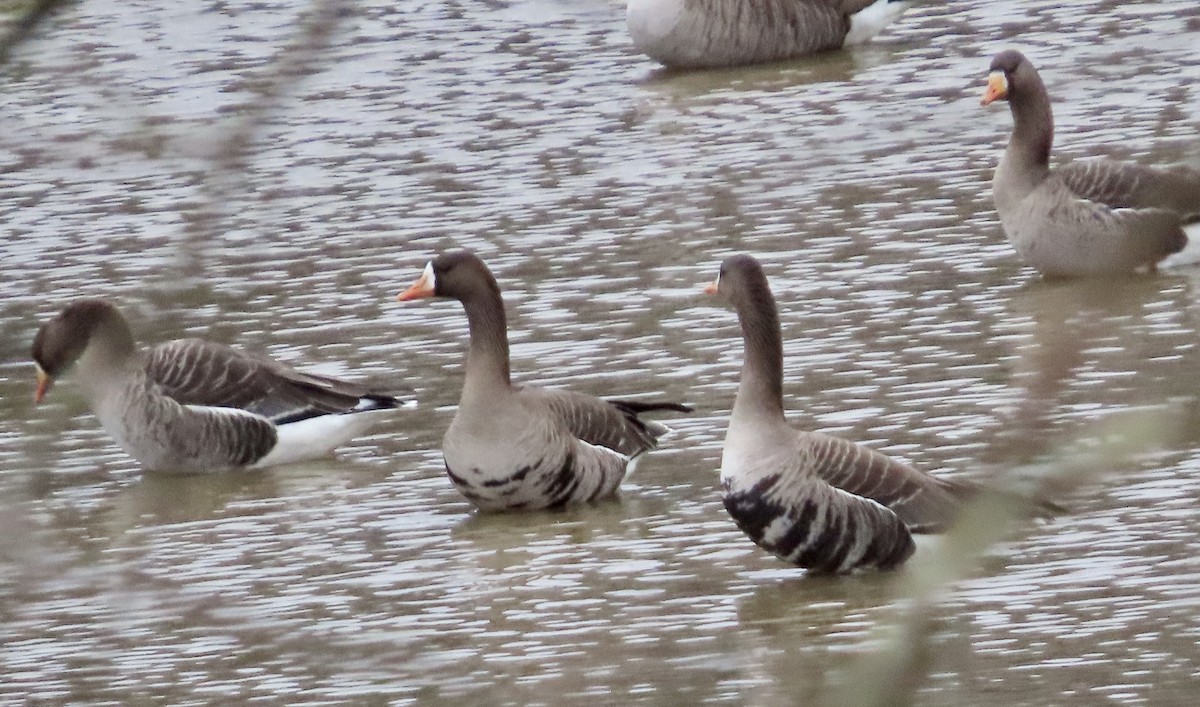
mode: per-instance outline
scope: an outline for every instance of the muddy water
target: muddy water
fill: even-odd
[[[945,475],[987,475],[1048,454],[1069,439],[1086,448],[1097,422],[1129,409],[1171,410],[1178,425],[1160,446],[1114,465],[1066,500],[1070,514],[1017,535],[939,601],[931,665],[917,698],[924,704],[1190,704],[1200,669],[1200,530],[1196,271],[1100,285],[1044,283],[1014,259],[991,209],[988,177],[1011,124],[1005,109],[977,105],[991,54],[1017,45],[1038,64],[1055,99],[1059,156],[1099,154],[1200,163],[1200,14],[1194,2],[952,2],[917,7],[873,45],[798,63],[683,76],[665,75],[629,49],[617,1],[356,2],[329,34],[309,33],[294,52],[301,5],[93,2],[72,6],[13,57],[0,92],[0,465],[0,701],[347,702],[386,697],[395,701],[787,704],[819,696],[877,643],[874,631],[904,613],[904,573],[815,579],[764,556],[730,524],[717,497],[716,470],[740,355],[735,318],[697,293],[726,254],[748,250],[763,259],[782,305],[788,402],[796,424],[846,435]],[[385,376],[417,389],[422,407],[328,460],[256,474],[181,479],[146,477],[105,438],[68,381],[35,410],[27,348],[38,321],[80,294],[119,300],[145,341],[204,334],[333,373]],[[699,408],[625,486],[621,502],[549,515],[476,516],[443,478],[437,446],[457,399],[466,322],[457,304],[392,301],[433,253],[460,244],[487,258],[506,292],[517,377],[599,393],[660,393]],[[273,65],[283,56],[306,78],[272,85]],[[231,141],[251,115],[244,151]]]

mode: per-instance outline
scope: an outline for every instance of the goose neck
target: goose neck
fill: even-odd
[[[782,386],[783,362],[781,334],[778,316],[773,299],[768,291],[756,293],[755,297],[747,298],[737,304],[737,310],[743,333],[744,347],[744,358],[739,386],[734,405],[734,416],[761,415],[783,418]]]
[[[499,390],[507,390],[510,385],[509,347],[507,338],[506,319],[502,298],[496,293],[492,296],[473,297],[463,301],[469,328],[469,340],[464,387],[464,398],[470,395],[490,395]]]
[[[1006,159],[1015,166],[1027,169],[1048,170],[1049,159],[1053,141],[1054,124],[1049,97],[1040,77],[1035,76],[1031,77],[1030,84],[1017,100],[1009,101],[1014,122],[1013,131],[1006,152]]]

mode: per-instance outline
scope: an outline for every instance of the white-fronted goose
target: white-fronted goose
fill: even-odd
[[[943,531],[974,486],[933,477],[882,454],[838,437],[793,429],[785,419],[782,393],[783,363],[781,333],[776,304],[759,262],[748,255],[736,255],[723,261],[717,279],[704,290],[709,294],[720,294],[737,312],[744,338],[744,362],[722,454],[721,476],[724,504],[734,521],[755,543],[789,563],[814,571],[841,573],[860,568],[892,568],[904,562],[915,551],[911,534]]]
[[[1012,135],[993,177],[993,199],[1005,234],[1023,260],[1046,276],[1084,276],[1152,269],[1166,257],[1183,249],[1188,240],[1182,224],[1200,217],[1200,171],[1184,166],[1159,169],[1105,159],[1072,162],[1052,171],[1049,166],[1054,129],[1049,95],[1035,67],[1018,51],[1007,50],[994,56],[982,105],[1001,99],[1009,102],[1014,122]]]
[[[703,68],[726,67],[788,59],[865,42],[902,14],[913,3],[906,0],[627,0],[627,26],[635,48],[666,66],[676,68]]]
[[[364,432],[379,419],[374,413],[399,407],[407,401],[342,380],[300,372],[263,356],[251,355],[223,345],[195,339],[179,340],[139,352],[127,321],[115,306],[102,300],[75,301],[41,327],[33,343],[32,356],[37,366],[38,386],[34,401],[41,402],[56,378],[74,366],[77,379],[100,422],[124,450],[150,472],[193,473],[283,464],[322,456]]]
[[[679,404],[605,400],[574,392],[511,384],[506,317],[499,287],[489,269],[477,256],[464,250],[443,253],[428,263],[415,283],[397,297],[401,301],[432,297],[447,297],[461,301],[468,319],[469,339],[465,377],[459,407],[443,439],[443,455],[449,477],[458,490],[478,508],[486,510],[534,510],[602,499],[613,495],[637,456],[653,448],[668,428],[660,423],[639,419],[640,413],[663,410],[690,412],[690,408]]]

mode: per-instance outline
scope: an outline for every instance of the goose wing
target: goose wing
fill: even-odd
[[[528,387],[521,389],[521,394],[543,407],[577,438],[589,444],[615,451],[628,458],[654,448],[658,439],[670,429],[656,421],[642,420],[639,416],[644,413],[663,410],[690,412],[689,407],[673,403],[648,403],[636,401],[606,400],[578,392]]]
[[[953,519],[964,500],[976,491],[973,485],[933,477],[879,452],[838,437],[817,433],[799,432],[801,446],[806,456],[805,465],[816,478],[843,492],[871,500],[891,510],[915,533],[942,532]]]
[[[1175,211],[1184,221],[1200,218],[1200,170],[1183,165],[1161,168],[1152,167],[1110,159],[1103,158],[1069,162],[1055,170],[1070,191],[1080,197],[1115,209],[1122,208],[1137,209],[1154,208]]]
[[[182,404],[239,408],[262,416],[277,424],[302,420],[315,416],[352,411],[365,400],[381,408],[394,407],[397,401],[391,396],[371,393],[362,386],[330,377],[301,372],[267,357],[243,352],[221,344],[195,339],[186,339],[156,346],[149,351],[145,363],[146,374],[169,396]]]

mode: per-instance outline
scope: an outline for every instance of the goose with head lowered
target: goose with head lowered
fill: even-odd
[[[635,48],[667,67],[686,69],[727,67],[783,60],[864,43],[901,15],[913,3],[909,0],[627,0],[627,27]]]
[[[34,401],[41,403],[56,378],[71,369],[97,418],[122,449],[149,471],[172,473],[194,473],[273,466],[320,457],[360,435],[381,420],[380,414],[412,403],[395,395],[327,376],[304,373],[269,358],[200,339],[175,340],[143,350],[137,347],[129,325],[116,306],[104,300],[90,299],[73,302],[40,328],[31,347],[39,381]]]
[[[912,534],[942,532],[975,489],[974,485],[934,477],[878,452],[836,436],[794,429],[786,422],[783,401],[783,362],[781,330],[775,301],[760,263],[749,255],[735,255],[722,262],[717,279],[705,288],[706,293],[718,295],[736,310],[744,340],[744,361],[723,450],[720,474],[724,505],[736,523],[756,544],[785,561],[816,572],[841,573],[867,568],[889,569],[903,564],[915,550]]]
[[[535,510],[600,500],[613,496],[637,457],[654,447],[669,428],[658,422],[640,419],[643,413],[661,411],[690,412],[690,408],[681,404],[602,399],[576,392],[512,384],[506,318],[500,287],[483,261],[472,252],[461,250],[442,253],[427,264],[419,278],[397,298],[402,301],[433,297],[458,299],[465,310],[470,331],[465,375],[459,406],[443,440],[443,458],[451,482],[472,504],[483,510]]]
[[[1155,269],[1162,260],[1182,250],[1189,240],[1184,226],[1200,219],[1200,170],[1183,165],[1159,168],[1102,158],[1070,162],[1052,170],[1049,163],[1054,127],[1049,95],[1035,67],[1021,52],[1011,49],[999,53],[993,59],[982,105],[1005,99],[1009,103],[1014,123],[1011,137],[992,179],[993,199],[1004,233],[1024,262],[1048,277],[1065,277],[1113,274]],[[1200,234],[1189,225],[1193,237]]]

